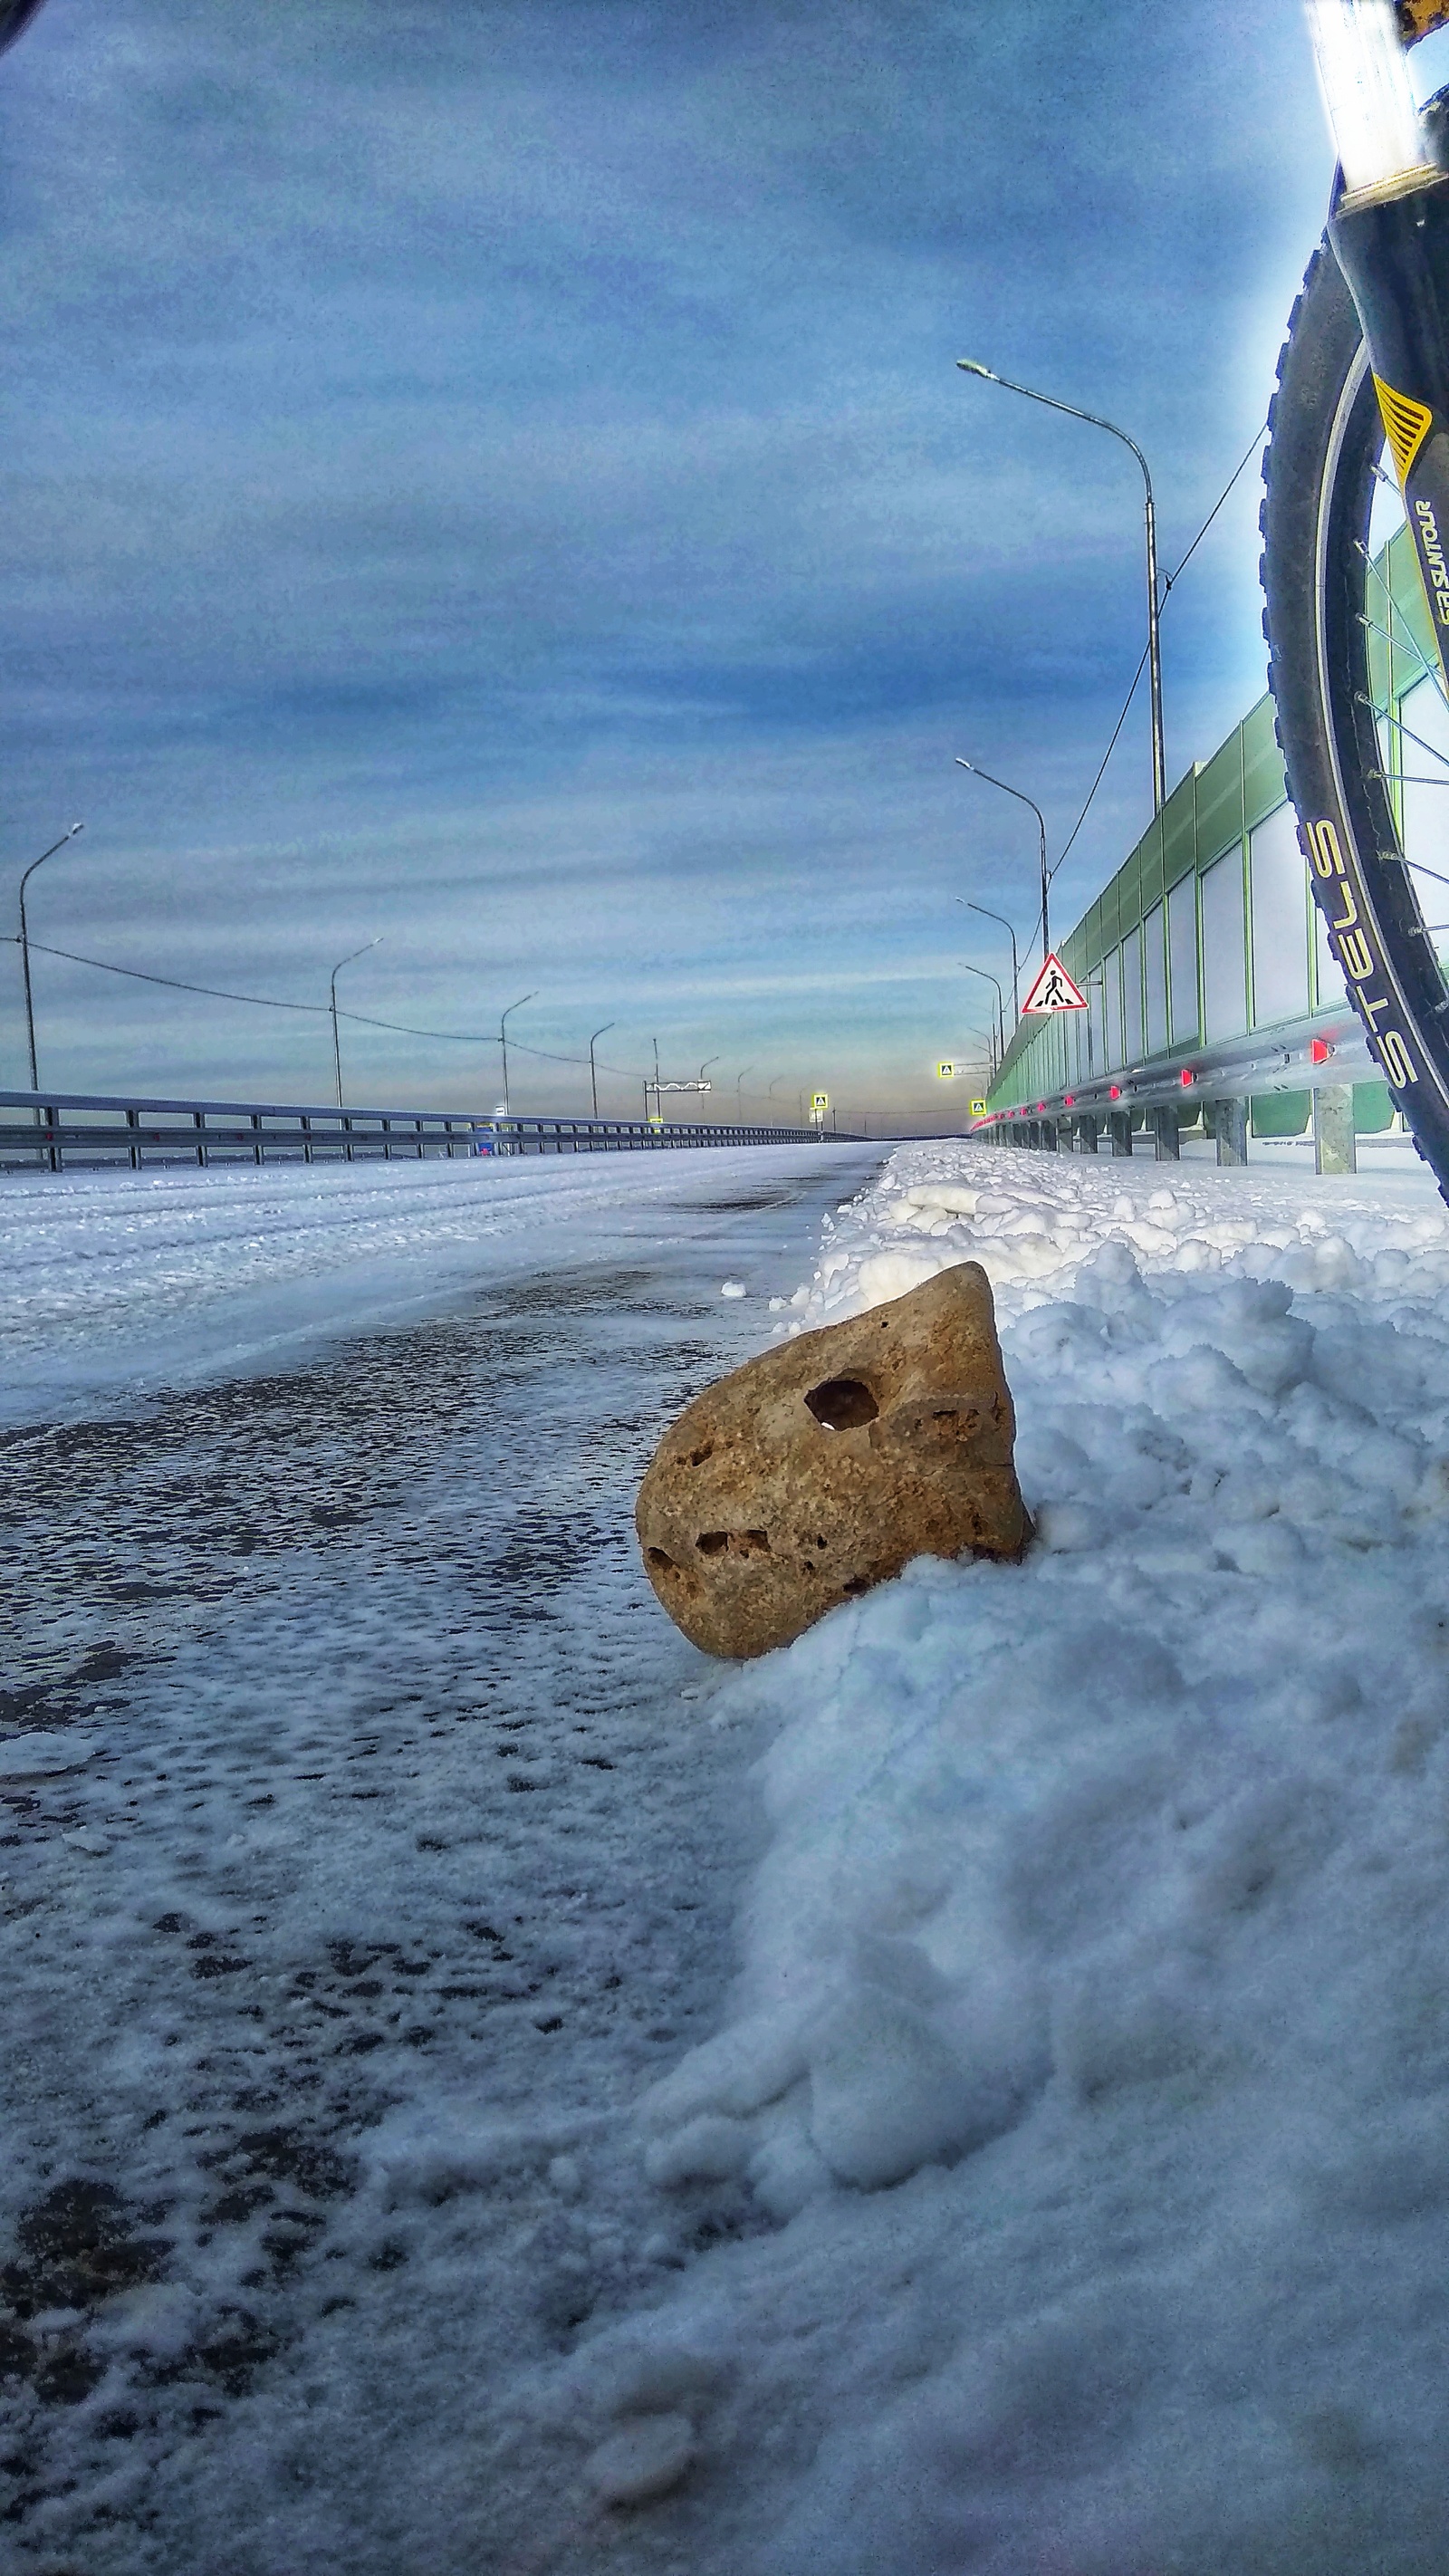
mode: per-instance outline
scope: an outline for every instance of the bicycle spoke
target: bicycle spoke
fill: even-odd
[[[1449,708],[1449,696],[1446,692],[1442,674],[1427,661],[1410,630],[1406,626],[1401,636],[1395,636],[1375,621],[1365,609],[1360,615],[1358,622],[1367,630],[1379,636],[1389,647],[1391,653],[1405,643],[1412,652],[1426,678],[1432,681],[1445,705]]]
[[[1384,719],[1393,729],[1449,769],[1449,755],[1405,724],[1400,715],[1391,715],[1385,712]],[[1356,692],[1356,701],[1378,714],[1367,692]],[[1439,785],[1445,782],[1434,780],[1413,782]]]

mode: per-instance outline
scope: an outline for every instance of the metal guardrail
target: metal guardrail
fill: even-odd
[[[817,1142],[820,1129],[581,1118],[489,1118],[470,1113],[331,1108],[293,1104],[141,1099],[114,1096],[0,1091],[0,1171],[156,1165],[393,1160]]]
[[[1383,1081],[1380,1068],[1370,1055],[1357,1017],[1345,1001],[1337,1007],[1269,1031],[1259,1029],[1213,1046],[1184,1048],[1113,1072],[1091,1075],[1073,1087],[1058,1085],[1036,1100],[1009,1107],[993,1107],[972,1122],[972,1133],[979,1138],[1006,1136],[1045,1117],[1061,1123],[1175,1107],[1186,1120],[1195,1119],[1202,1107],[1229,1100]]]

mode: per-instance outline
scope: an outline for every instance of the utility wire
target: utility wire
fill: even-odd
[[[1070,850],[1086,819],[1131,707],[1150,650],[1147,646],[1143,651],[1105,753],[1082,808],[1068,838],[1051,871],[1054,876]],[[1255,433],[1240,461],[1174,572],[1164,577],[1163,605],[1223,506],[1267,431],[1266,420]]]
[[[271,997],[242,994],[90,958],[31,939],[31,949],[100,971],[210,998],[313,1015],[331,1016],[330,1006],[286,1001]],[[1124,725],[1149,655],[1145,647],[1116,724],[1076,823],[1051,871],[1054,876],[1067,856],[1084,823]],[[337,1016],[356,1024],[445,1043],[499,1045],[497,1032],[469,1033],[435,1031],[387,1021],[338,1007]],[[1229,496],[1267,428],[1266,422],[1260,427],[1175,571],[1163,579],[1163,604]],[[532,1047],[514,1039],[515,1050],[536,1060],[581,1066],[591,1060]],[[599,1061],[599,1068],[625,1079],[639,1079],[638,1072]],[[6,943],[20,945],[18,934],[8,934]]]
[[[258,1006],[331,1017],[329,1005],[299,1003],[202,986],[180,979],[125,967],[66,951],[31,938],[27,944],[33,950],[116,975],[190,993]],[[371,1027],[448,1042],[476,1045],[500,1045],[497,1030],[477,1033],[443,1032],[419,1029],[352,1012],[338,1006],[338,1017]],[[586,1066],[590,1059],[533,1048],[516,1039],[509,1043],[519,1052],[544,1061]],[[621,1068],[596,1058],[599,1069],[633,1081],[641,1078],[635,1069]],[[5,934],[7,944],[20,945],[18,934]]]
[[[1254,433],[1243,456],[1175,571],[1164,577],[1164,598],[1179,578],[1229,496],[1230,492],[1251,459],[1258,446],[1259,440],[1267,434],[1268,423],[1266,418]]]
[[[193,984],[169,977],[126,968],[61,950],[31,938],[27,944],[32,950],[122,976],[210,997],[287,1010],[330,1015],[328,1006],[282,1001],[269,997],[251,996]],[[7,944],[21,945],[18,934],[5,934]]]

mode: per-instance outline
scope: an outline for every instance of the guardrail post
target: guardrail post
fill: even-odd
[[[310,1118],[304,1112],[299,1119],[303,1140],[303,1162],[310,1165],[313,1160],[313,1150]]]
[[[1155,1160],[1180,1160],[1179,1112],[1174,1105],[1164,1105],[1155,1109],[1151,1115],[1155,1141]]]
[[[1315,1087],[1312,1093],[1312,1125],[1316,1174],[1338,1176],[1352,1174],[1357,1171],[1356,1140],[1352,1087],[1344,1084]]]
[[[140,1114],[135,1108],[126,1111],[126,1125],[134,1140],[138,1138]],[[141,1153],[139,1141],[132,1141],[128,1147],[128,1162],[132,1169],[141,1169]]]
[[[1131,1118],[1130,1112],[1115,1111],[1109,1114],[1108,1125],[1111,1137],[1112,1153],[1115,1158],[1130,1158],[1133,1152]]]
[[[197,1132],[196,1161],[199,1166],[205,1167],[207,1162],[207,1149],[205,1141],[205,1112],[199,1109],[193,1113],[193,1125]]]
[[[1219,1167],[1240,1167],[1248,1162],[1248,1105],[1246,1099],[1218,1100],[1215,1110],[1216,1158]]]
[[[1083,1115],[1076,1119],[1076,1142],[1078,1152],[1095,1155],[1099,1151],[1098,1122],[1095,1116]]]
[[[250,1125],[256,1140],[253,1149],[253,1161],[259,1167],[264,1161],[264,1152],[262,1122],[260,1113],[252,1112],[250,1119]]]

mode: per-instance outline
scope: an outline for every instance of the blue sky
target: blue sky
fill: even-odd
[[[324,1002],[332,963],[382,933],[338,987],[359,1012],[473,1033],[535,987],[510,1036],[570,1055],[606,1020],[604,1107],[632,1109],[656,1038],[665,1068],[787,1103],[820,1084],[846,1109],[939,1115],[938,1055],[968,1055],[985,992],[954,961],[1004,962],[959,895],[1013,914],[1029,945],[1036,855],[1032,817],[953,766],[960,750],[1034,794],[1060,847],[1089,785],[1143,641],[1140,478],[1117,442],[959,375],[966,353],[1122,422],[1152,459],[1166,563],[1176,562],[1265,413],[1284,320],[1322,219],[1330,160],[1299,11],[1231,0],[1177,12],[1154,0],[714,4],[709,0],[50,0],[0,67],[7,569],[0,890],[77,816],[87,831],[32,884],[32,935],[97,958],[294,1001]],[[53,1086],[327,1099],[326,1021],[166,993],[36,958],[43,1077]],[[1263,687],[1254,462],[1164,614],[1169,779],[1210,750]],[[357,1101],[494,1106],[498,1050],[348,1029],[348,1089]],[[1151,814],[1144,706],[1139,706],[1054,896],[1065,931]],[[519,1055],[514,1107],[587,1106],[587,1075]],[[26,1078],[15,949],[0,950],[0,1083]]]

